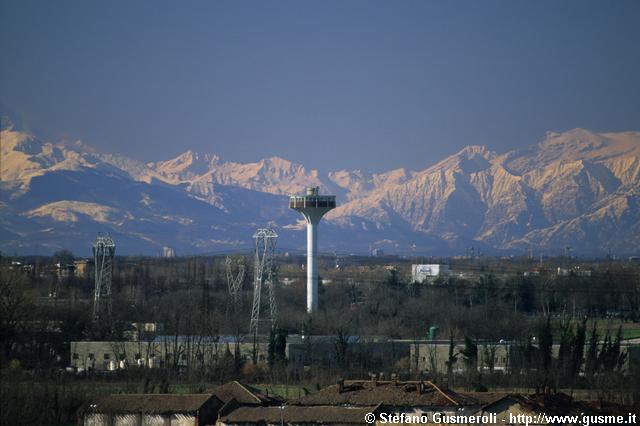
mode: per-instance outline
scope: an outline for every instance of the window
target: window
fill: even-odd
[[[141,359],[141,355],[140,353],[136,353],[135,355],[135,359],[137,360]]]
[[[92,360],[94,359],[94,355],[93,353],[89,353],[88,356],[88,358]]]
[[[75,360],[79,359],[79,357],[78,353],[73,353],[72,358]]]
[[[104,360],[109,360],[110,358],[110,354],[108,353],[104,353]]]

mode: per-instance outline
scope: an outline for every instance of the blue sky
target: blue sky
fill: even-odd
[[[144,160],[167,159],[189,148],[220,154],[225,159],[247,162],[275,154],[323,171],[343,168],[379,171],[399,167],[419,170],[468,144],[482,144],[500,152],[538,142],[547,130],[560,131],[582,126],[595,131],[640,130],[640,2],[636,1],[255,1],[118,2],[0,0],[0,104],[27,129],[51,139],[80,139],[105,151],[116,152]]]

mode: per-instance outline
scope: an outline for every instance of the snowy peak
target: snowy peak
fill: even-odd
[[[152,163],[148,163],[147,166],[168,179],[174,181],[183,181],[192,179],[202,175],[217,166],[219,158],[216,154],[203,154],[190,150],[188,150],[174,158],[169,160]]]
[[[367,174],[359,170],[341,170],[328,173],[328,179],[341,190],[345,191],[347,200],[353,200],[366,197],[373,192],[380,192],[407,181],[412,175],[403,168],[399,168],[390,171],[376,174]]]
[[[287,195],[299,193],[309,186],[320,186],[325,192],[327,188],[319,178],[317,170],[306,171],[303,166],[278,157],[272,157],[253,163],[244,163],[226,162],[221,164],[217,169],[210,172],[215,177],[218,183],[237,186],[258,191],[281,195]]]
[[[517,150],[502,155],[499,160],[505,167],[517,174],[523,175],[536,169],[548,167],[555,162],[562,162],[569,163],[581,160],[586,160],[594,163],[603,164],[612,169],[616,169],[614,173],[619,177],[624,171],[620,161],[628,163],[629,159],[640,158],[640,132],[606,133],[599,134],[583,129],[574,129],[563,133],[548,132],[544,140],[537,145],[524,150]]]
[[[88,167],[93,164],[77,152],[64,149],[64,147],[41,141],[29,133],[16,131],[12,128],[0,131],[2,163],[0,171],[0,177],[3,182],[8,182],[20,186],[24,189],[28,186],[31,179],[48,171],[61,169],[76,170],[81,167]]]
[[[485,146],[473,145],[464,148],[455,154],[448,157],[443,160],[419,173],[420,174],[427,174],[444,171],[471,173],[477,172],[490,167],[491,161],[496,158],[496,154]]]

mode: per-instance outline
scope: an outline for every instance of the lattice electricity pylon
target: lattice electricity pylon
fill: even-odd
[[[255,240],[255,257],[254,288],[252,312],[250,326],[250,333],[256,338],[258,334],[259,321],[270,321],[271,327],[275,326],[277,315],[277,309],[274,288],[274,284],[276,277],[274,266],[274,259],[276,242],[278,235],[270,228],[262,228],[257,230],[253,237]],[[268,291],[269,305],[269,318],[260,319],[261,297],[263,283]]]
[[[106,313],[107,318],[111,318],[111,287],[113,267],[113,262],[115,251],[115,244],[111,236],[107,235],[105,236],[99,235],[94,243],[93,248],[95,271],[95,279],[93,317],[94,321],[99,321]]]
[[[245,262],[243,257],[235,257],[237,258],[226,257],[225,262],[225,268],[229,294],[231,302],[235,304],[239,303],[239,296],[245,274]]]

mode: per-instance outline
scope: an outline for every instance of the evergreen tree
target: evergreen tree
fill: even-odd
[[[590,335],[587,351],[585,365],[585,372],[587,376],[592,377],[596,372],[598,367],[597,362],[598,335],[596,328],[598,323],[594,322],[592,328]]]
[[[275,366],[284,366],[286,363],[286,343],[287,333],[282,329],[278,327],[273,327],[270,332],[268,346],[268,365],[272,368]]]
[[[447,376],[449,384],[452,384],[453,374],[453,370],[454,366],[457,361],[458,353],[455,353],[455,347],[453,337],[453,331],[450,334],[450,341],[449,345],[448,358],[446,362],[447,372]]]
[[[577,327],[576,331],[571,359],[570,372],[572,380],[579,375],[584,359],[583,360],[586,340],[586,332],[587,322],[586,317]]]
[[[539,361],[539,365],[543,371],[548,372],[551,365],[552,355],[553,338],[552,331],[551,322],[551,318],[547,316],[547,320],[539,327],[538,332],[538,337]]]
[[[573,356],[575,341],[575,336],[573,332],[573,326],[569,323],[563,327],[560,339],[560,345],[558,355],[557,368],[561,378],[569,378],[572,372],[571,372],[573,361]]]
[[[473,383],[477,378],[478,349],[477,345],[472,339],[465,335],[465,344],[464,348],[459,351],[459,354],[462,355],[463,359],[468,383]]]

